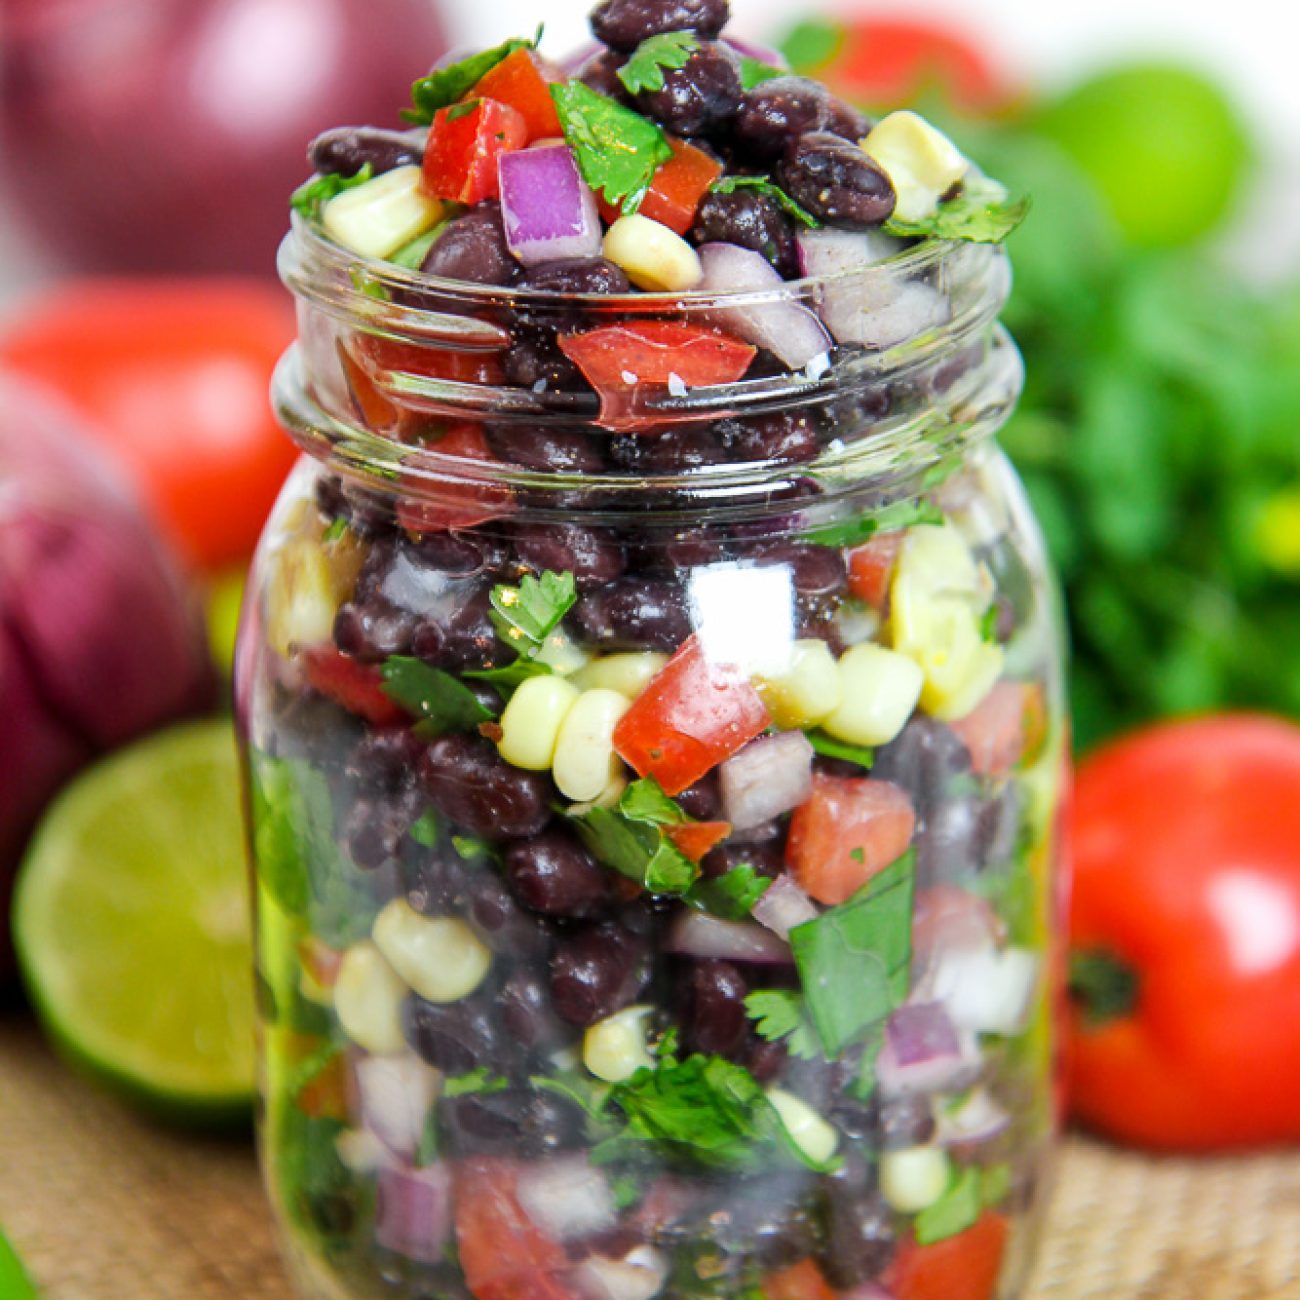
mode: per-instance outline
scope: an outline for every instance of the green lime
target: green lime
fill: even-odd
[[[0,1232],[0,1296],[7,1300],[37,1300],[38,1294],[17,1254],[2,1232]]]
[[[28,852],[14,894],[14,938],[25,982],[54,1041],[74,1063],[156,1113],[187,1122],[220,1123],[247,1113],[254,1085],[251,932],[234,737],[228,722],[205,722],[168,730],[117,754],[80,777],[52,804]]]
[[[1184,246],[1213,230],[1228,213],[1248,172],[1252,153],[1250,138],[1233,103],[1215,83],[1195,71],[1173,65],[1132,65],[1095,76],[1043,111],[1041,128],[1070,153],[1097,184],[1131,243],[1145,248]]]
[[[212,660],[223,680],[229,681],[232,675],[237,634],[245,588],[246,570],[241,568],[222,575],[211,584],[207,593],[206,610],[209,645]]]

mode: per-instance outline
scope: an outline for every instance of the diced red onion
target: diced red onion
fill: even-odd
[[[381,1170],[378,1179],[374,1235],[380,1245],[414,1261],[432,1264],[440,1261],[451,1229],[451,1173],[447,1165],[436,1164],[421,1168],[390,1168]]]
[[[668,1266],[662,1255],[651,1247],[638,1247],[620,1260],[604,1256],[591,1256],[575,1270],[573,1281],[584,1300],[650,1300],[661,1291],[667,1276]]]
[[[612,1229],[617,1224],[617,1212],[606,1176],[580,1156],[565,1156],[524,1167],[518,1180],[517,1195],[520,1205],[536,1225],[557,1241],[566,1241],[589,1236]]]
[[[835,277],[868,270],[899,254],[906,246],[903,241],[874,230],[860,232],[830,227],[816,229],[802,228],[798,236],[800,263],[805,276],[818,278]]]
[[[719,324],[755,345],[771,352],[784,364],[794,370],[801,370],[830,350],[833,342],[810,308],[781,297],[785,282],[762,254],[730,244],[710,242],[698,250],[705,274],[698,290],[718,294],[774,292],[774,301],[718,309],[711,314]]]
[[[765,843],[779,837],[782,831],[781,823],[774,819],[754,827],[736,831],[733,826],[733,832],[728,838],[728,842],[733,845],[744,844],[756,844]]]
[[[721,41],[743,57],[753,59],[783,71],[789,71],[790,65],[784,54],[773,48],[738,37],[724,36]]]
[[[803,731],[789,731],[756,739],[720,766],[720,782],[725,816],[735,830],[752,829],[799,806],[811,796],[814,749]]]
[[[955,1109],[939,1107],[936,1138],[943,1145],[977,1144],[989,1141],[1003,1133],[1010,1125],[1010,1114],[983,1087],[972,1091],[966,1099]]]
[[[1039,959],[1027,949],[1012,947],[1000,950],[992,948],[954,949],[936,952],[924,977],[927,995],[943,1001],[955,1025],[972,1032],[1012,1035],[1023,1032],[1028,1022],[1038,981]]]
[[[594,195],[581,176],[574,155],[566,145],[505,153],[498,159],[502,212],[507,244],[515,257],[526,266],[564,259],[596,257],[601,253],[601,224]]]
[[[703,959],[716,959],[767,964],[790,964],[794,960],[788,944],[770,931],[755,923],[727,921],[691,908],[683,908],[673,922],[668,935],[668,951]]]
[[[943,1003],[906,1004],[891,1015],[886,1024],[884,1042],[877,1060],[877,1076],[882,1094],[889,1097],[949,1090],[969,1074],[971,1064],[957,1029]]]
[[[754,920],[784,939],[788,939],[789,933],[795,927],[815,919],[819,914],[819,909],[789,873],[783,873],[774,880],[754,906],[752,915]]]
[[[363,1124],[395,1154],[407,1160],[413,1159],[423,1134],[428,1112],[437,1094],[440,1078],[440,1073],[412,1054],[398,1056],[366,1056],[357,1063],[355,1069]]]

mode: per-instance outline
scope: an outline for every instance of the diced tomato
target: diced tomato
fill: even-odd
[[[849,589],[853,597],[882,612],[887,604],[893,574],[904,535],[901,531],[879,533],[865,544],[851,551],[849,557]]]
[[[728,822],[700,822],[664,828],[667,836],[677,849],[692,861],[698,863],[714,848],[731,834],[732,828]]]
[[[761,1288],[765,1300],[835,1300],[836,1294],[812,1259],[805,1259],[780,1271],[768,1274],[762,1281]]]
[[[420,496],[429,489],[426,480],[412,473],[408,483],[410,491],[401,493],[397,509],[399,524],[408,531],[417,533],[443,531],[455,528],[469,528],[509,514],[513,508],[513,498],[509,487],[498,483],[466,484],[440,489],[445,495],[436,500]],[[493,464],[500,463],[488,447],[482,424],[466,423],[452,426],[441,437],[427,441],[428,448],[444,455]]]
[[[699,207],[712,185],[723,173],[723,166],[706,152],[683,141],[669,139],[674,157],[659,168],[639,209],[639,214],[671,228],[675,233],[685,236],[694,224]],[[609,224],[622,215],[621,210],[598,196],[601,214]]]
[[[426,149],[423,173],[423,187],[431,196],[472,206],[499,196],[498,159],[501,154],[525,148],[529,138],[529,129],[523,114],[509,105],[483,98],[444,108],[436,114]]]
[[[346,1055],[338,1051],[312,1077],[305,1081],[296,1094],[295,1103],[304,1114],[313,1119],[331,1119],[346,1123],[350,1117],[350,1096],[351,1078]]]
[[[767,728],[771,720],[762,699],[739,668],[709,661],[697,636],[689,639],[644,690],[618,724],[613,735],[615,751],[643,777],[654,777],[669,795],[681,793]]]
[[[999,1277],[1008,1231],[1008,1222],[1003,1216],[987,1212],[973,1225],[962,1232],[924,1247],[911,1241],[903,1243],[882,1279],[884,1287],[895,1300],[990,1300]]]
[[[563,1247],[540,1230],[525,1213],[517,1198],[518,1167],[512,1160],[496,1157],[479,1157],[461,1162],[454,1171],[455,1222],[459,1259],[468,1288],[478,1300],[573,1300],[571,1291],[556,1276],[569,1263]]]
[[[327,994],[335,985],[343,957],[343,952],[329,946],[316,936],[310,935],[300,939],[296,946],[296,951],[306,979],[323,993]]]
[[[550,87],[563,79],[563,74],[530,49],[521,48],[515,51],[479,80],[472,93],[474,98],[484,98],[509,106],[518,112],[526,122],[529,143],[541,139],[561,137],[562,130]]]
[[[344,655],[331,645],[309,648],[302,655],[305,674],[311,686],[346,710],[378,726],[392,725],[405,719],[407,714],[382,690],[382,678],[377,667],[359,662]]]
[[[1046,729],[1046,709],[1041,686],[1035,683],[999,681],[971,714],[952,723],[952,728],[970,750],[974,771],[982,775],[997,777],[1005,776],[1026,755],[1042,743]]]
[[[903,856],[911,842],[917,820],[910,798],[904,790],[888,782],[814,774],[812,795],[792,815],[786,850],[786,861],[801,887],[821,904],[836,905],[847,901],[875,875]]]

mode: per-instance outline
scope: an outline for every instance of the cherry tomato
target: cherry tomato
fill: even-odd
[[[303,654],[304,671],[309,682],[316,690],[342,707],[376,726],[394,725],[406,718],[405,712],[382,690],[382,679],[378,668],[358,662],[342,654],[331,645],[309,648]]]
[[[500,195],[497,160],[503,153],[521,149],[528,143],[529,129],[523,114],[506,104],[485,98],[444,108],[437,113],[431,128],[423,167],[423,188],[434,197],[472,206]]]
[[[527,127],[527,142],[562,136],[562,131],[557,110],[550,89],[551,85],[564,79],[562,73],[545,61],[531,49],[520,49],[515,51],[484,76],[475,87],[471,97],[489,99],[509,106],[521,115]]]
[[[882,1279],[884,1288],[896,1300],[991,1300],[1002,1265],[1008,1231],[1008,1221],[1000,1215],[987,1211],[974,1225],[955,1235],[924,1246],[908,1241],[901,1246]]]
[[[408,480],[411,491],[402,495],[398,502],[397,515],[402,527],[416,533],[440,531],[456,528],[469,528],[509,514],[513,508],[513,497],[507,485],[494,483],[459,483],[452,489],[442,488],[440,499],[434,500],[419,496],[421,480],[412,475]],[[439,437],[428,439],[428,448],[444,455],[496,465],[500,463],[488,447],[483,426],[475,423],[454,425]]]
[[[670,796],[688,788],[764,730],[771,720],[761,697],[738,668],[709,661],[697,636],[689,639],[645,689],[617,725],[613,737],[615,751],[643,777],[652,776]]]
[[[802,888],[821,904],[836,905],[845,902],[878,873],[899,859],[907,850],[915,829],[916,817],[908,794],[896,785],[878,780],[833,777],[819,772],[813,776],[813,794],[792,815],[786,850],[786,862]]]
[[[262,283],[228,278],[163,281],[119,280],[65,282],[28,303],[0,339],[0,360],[54,389],[86,415],[88,429],[131,477],[156,523],[186,560],[207,573],[247,560],[297,451],[275,422],[267,395],[274,366],[295,335],[293,311],[287,295]]]
[[[901,531],[876,534],[869,542],[852,550],[849,555],[849,588],[852,595],[878,611],[883,611],[887,603],[894,572],[904,535]]]
[[[1075,880],[1070,926],[1072,1012],[1068,1061],[1070,1103],[1077,1119],[1118,1139],[1156,1148],[1202,1151],[1300,1139],[1300,918],[1300,727],[1268,718],[1238,715],[1162,724],[1106,747],[1083,762],[1078,775],[1072,825]]]
[[[1031,754],[1042,744],[1047,732],[1046,708],[1042,688],[1038,683],[1003,681],[997,683],[971,714],[950,724],[952,729],[970,750],[973,770],[981,775],[1000,777],[1007,775],[1026,754]]]
[[[705,152],[683,141],[669,139],[674,158],[658,168],[639,210],[641,214],[668,227],[680,235],[686,235],[694,224],[701,203],[713,184],[723,173],[723,166]],[[598,197],[600,209],[607,222],[611,223],[621,215],[621,210]]]
[[[804,1259],[793,1265],[769,1274],[763,1279],[761,1289],[765,1300],[835,1300],[836,1294],[812,1259]]]

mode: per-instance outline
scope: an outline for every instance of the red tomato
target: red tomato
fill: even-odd
[[[455,1223],[459,1258],[468,1288],[478,1300],[572,1300],[572,1293],[555,1275],[569,1263],[563,1247],[540,1230],[525,1213],[517,1198],[518,1166],[506,1158],[480,1157],[460,1162],[454,1173]]]
[[[731,834],[732,828],[728,822],[700,822],[685,825],[664,827],[666,835],[678,850],[692,861],[698,863],[714,848]]]
[[[882,1279],[884,1287],[895,1300],[991,1300],[1001,1270],[1008,1230],[1007,1220],[1000,1215],[987,1211],[974,1225],[960,1233],[925,1246],[908,1241],[901,1246]]]
[[[1045,737],[1047,722],[1042,688],[1038,684],[1003,680],[997,683],[971,714],[952,723],[952,728],[971,752],[973,770],[982,775],[1001,777],[1007,775],[1026,754],[1031,754]]]
[[[654,777],[669,795],[676,795],[690,786],[768,727],[771,719],[761,698],[738,668],[709,661],[697,636],[689,639],[644,690],[618,724],[613,735],[615,751],[643,777]]]
[[[295,1097],[295,1104],[306,1115],[315,1119],[332,1119],[346,1124],[351,1114],[351,1077],[347,1057],[342,1051],[334,1055],[313,1075],[302,1084]]]
[[[87,428],[132,478],[156,522],[186,560],[207,573],[248,559],[297,451],[274,421],[267,394],[274,366],[295,335],[293,310],[286,295],[258,281],[195,278],[186,280],[65,282],[28,303],[0,341],[0,360],[56,390],[88,417]]]
[[[763,1280],[761,1288],[765,1300],[835,1300],[836,1293],[829,1285],[813,1259],[805,1259],[782,1270],[767,1275]]]
[[[907,792],[889,782],[814,774],[812,795],[792,815],[786,849],[786,862],[801,887],[818,902],[833,906],[847,901],[875,875],[899,859],[911,843],[917,820]]]
[[[528,143],[529,129],[523,114],[509,105],[485,98],[441,109],[436,115],[430,133],[424,161],[423,187],[431,196],[471,206],[500,196],[497,161],[501,154],[521,149]]]
[[[658,169],[639,210],[640,214],[664,225],[683,237],[694,225],[699,206],[713,184],[723,173],[723,166],[705,152],[683,141],[670,139],[674,157]],[[598,196],[600,210],[606,221],[611,223],[621,215],[621,211]]]
[[[562,130],[550,87],[564,76],[529,48],[515,51],[482,78],[472,92],[474,98],[486,98],[509,106],[517,111],[525,121],[528,133],[527,144],[540,139],[561,137]]]
[[[851,595],[877,610],[883,611],[888,603],[890,587],[904,535],[901,531],[877,534],[867,543],[852,550],[849,554],[849,587]]]
[[[442,488],[449,495],[441,500],[423,499],[417,494],[420,480],[413,474],[408,481],[412,493],[400,496],[396,513],[403,528],[415,533],[441,531],[456,528],[469,528],[509,514],[514,506],[510,489],[506,485],[491,483],[457,485],[454,489]],[[440,438],[428,440],[429,448],[444,455],[493,464],[500,463],[489,449],[482,425],[467,423],[450,427]]]
[[[345,656],[331,645],[310,648],[303,653],[304,670],[308,681],[313,688],[345,709],[377,726],[391,725],[406,720],[406,713],[382,690],[382,679],[378,669]]]
[[[1072,821],[1075,876],[1071,916],[1071,1038],[1068,1055],[1070,1104],[1078,1119],[1119,1139],[1154,1148],[1204,1151],[1300,1139],[1300,929],[1300,727],[1252,716],[1222,716],[1156,726],[1097,751],[1079,767]]]

